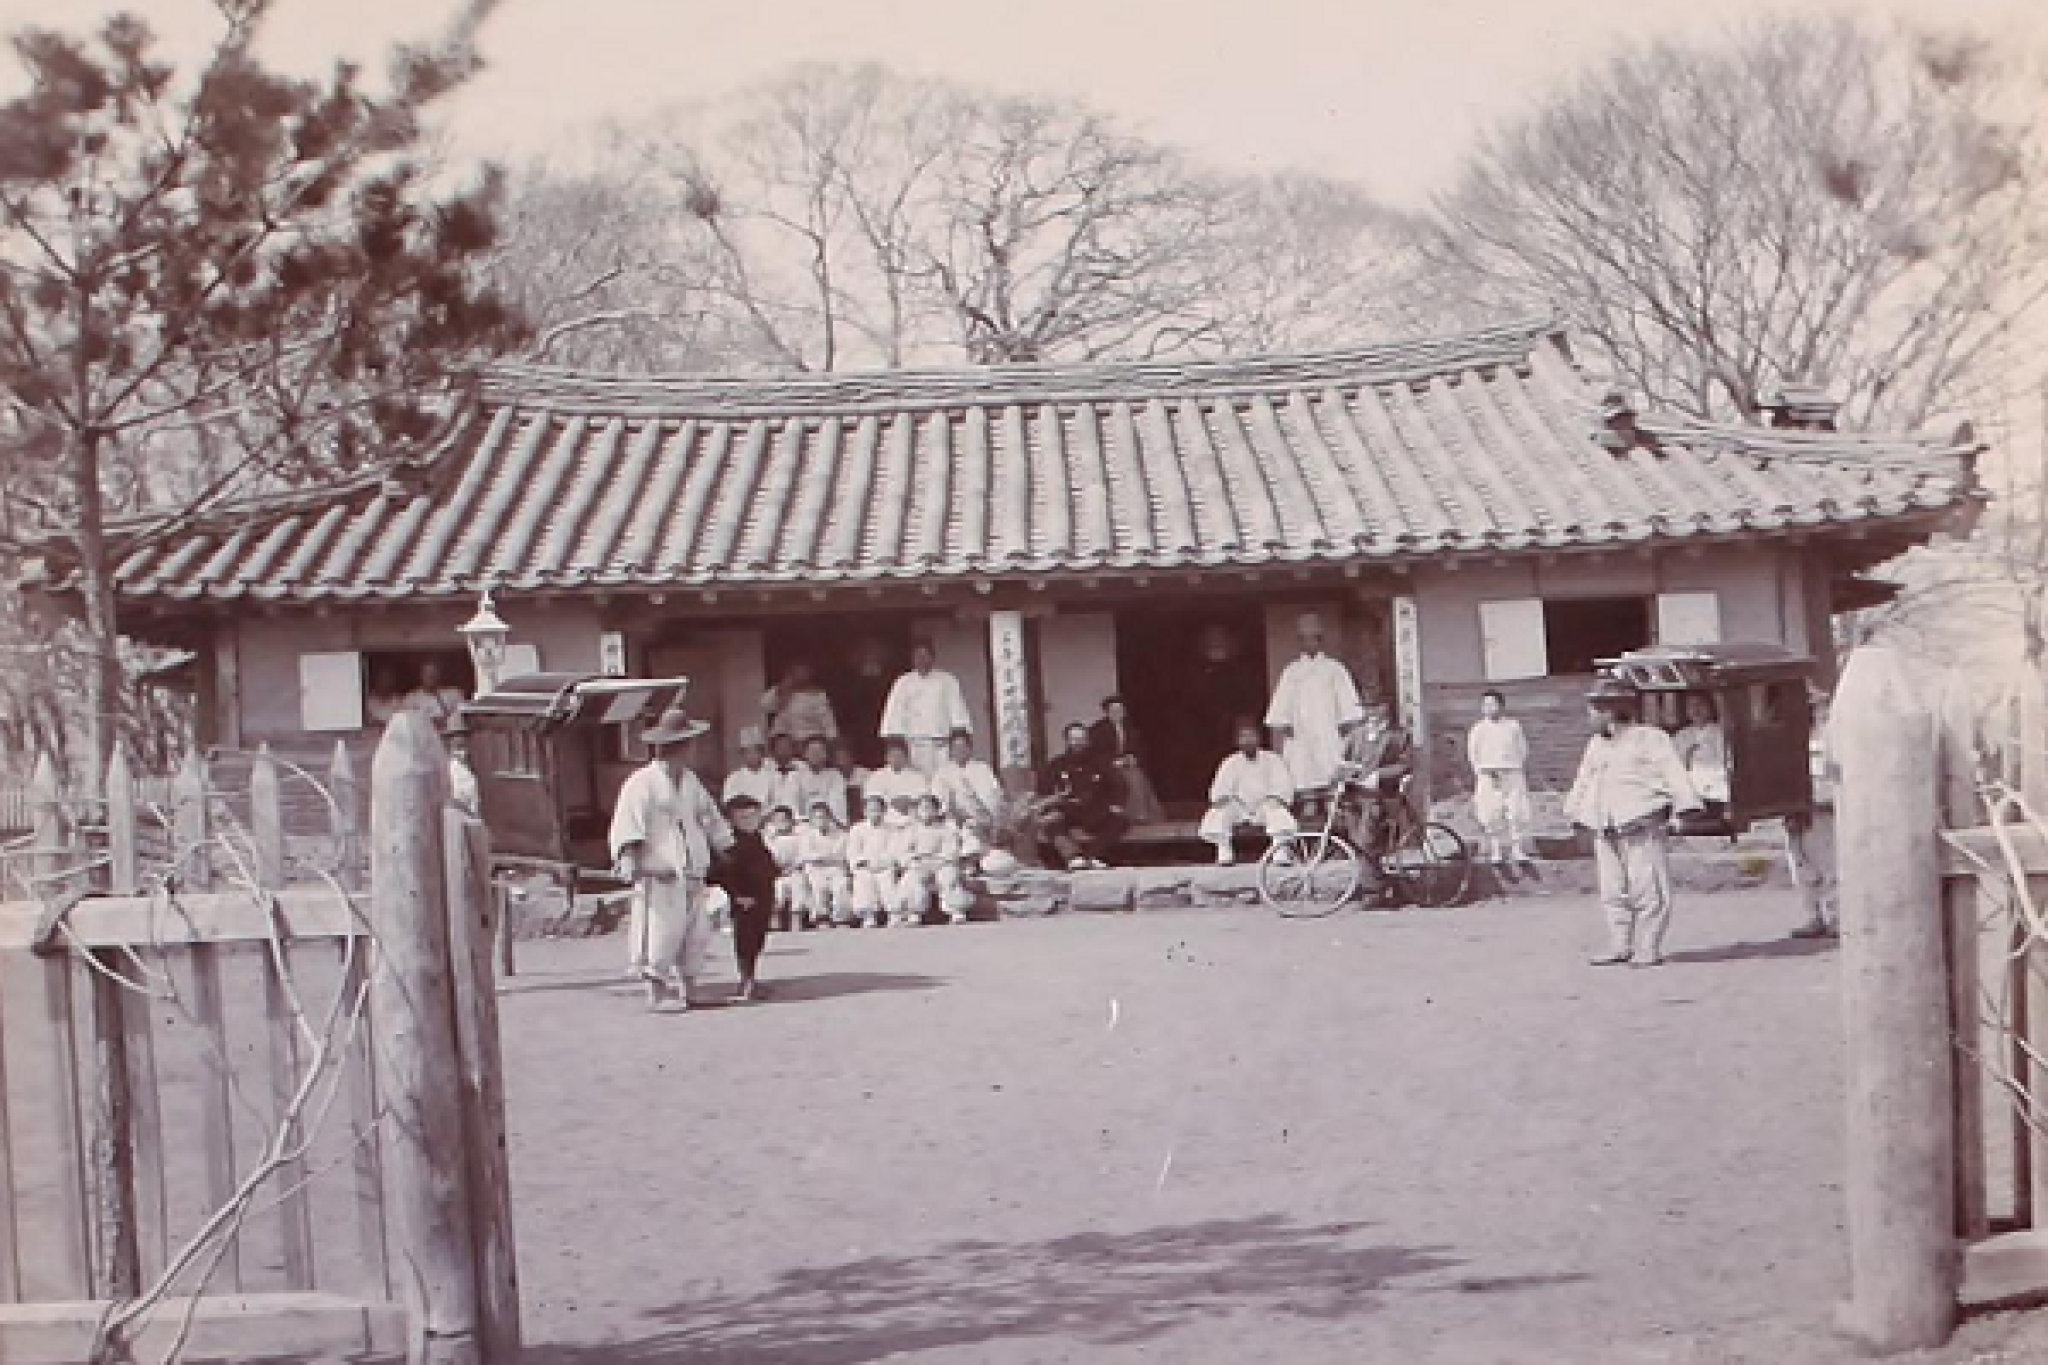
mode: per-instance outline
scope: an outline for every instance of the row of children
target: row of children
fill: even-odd
[[[914,800],[910,814],[895,813],[881,794],[866,796],[862,820],[848,829],[824,801],[813,802],[807,819],[799,822],[786,806],[770,814],[765,840],[775,863],[774,912],[779,925],[804,929],[852,925],[906,927],[920,923],[934,911],[943,912],[950,923],[964,923],[974,899],[966,887],[965,866],[980,848],[977,839],[948,818],[940,798],[927,792]],[[733,803],[735,809],[751,808],[752,798],[741,796]]]

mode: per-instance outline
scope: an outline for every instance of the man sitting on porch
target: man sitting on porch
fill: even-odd
[[[999,779],[987,762],[974,757],[972,737],[957,733],[950,742],[948,761],[932,776],[931,792],[940,798],[946,815],[963,829],[966,855],[973,856],[997,846],[1006,799]]]
[[[1128,828],[1129,821],[1122,806],[1123,784],[1113,764],[1096,751],[1088,725],[1076,722],[1065,728],[1066,752],[1048,763],[1040,782],[1040,796],[1035,804],[1040,841],[1071,871],[1106,868],[1105,859]]]
[[[1235,863],[1234,834],[1240,827],[1257,826],[1271,836],[1294,832],[1297,826],[1289,805],[1294,789],[1292,774],[1280,755],[1264,747],[1260,725],[1246,718],[1236,726],[1237,748],[1221,762],[1210,787],[1210,806],[1199,827],[1201,837],[1215,846],[1217,865],[1227,866]]]

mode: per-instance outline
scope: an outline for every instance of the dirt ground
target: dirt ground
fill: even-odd
[[[1702,896],[1681,907],[1672,964],[1656,972],[1586,968],[1597,913],[1575,898],[1287,923],[1250,908],[1053,919],[947,928],[777,936],[767,965],[777,996],[768,1003],[651,1017],[614,980],[619,938],[527,944],[503,1004],[529,1359],[551,1365],[717,1362],[733,1365],[863,1365],[867,1362],[1408,1362],[1423,1365],[1833,1362],[1856,1358],[1828,1329],[1846,1275],[1839,1188],[1839,1052],[1834,953],[1783,939],[1797,909],[1786,892]],[[2012,1316],[1977,1321],[1935,1361],[2048,1361],[2048,1325]]]

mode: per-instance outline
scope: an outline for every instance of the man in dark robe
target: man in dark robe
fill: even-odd
[[[1124,786],[1115,764],[1096,749],[1088,726],[1076,721],[1065,730],[1066,751],[1046,765],[1039,782],[1039,796],[1034,804],[1040,843],[1050,848],[1058,864],[1075,871],[1107,867],[1104,856],[1112,852],[1130,824],[1123,806]]]

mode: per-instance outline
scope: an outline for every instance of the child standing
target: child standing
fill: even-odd
[[[775,858],[761,830],[761,804],[750,795],[740,795],[727,805],[727,817],[733,829],[733,843],[713,866],[712,881],[724,888],[731,898],[734,946],[739,976],[738,1001],[745,1003],[759,999],[757,965],[768,934],[775,903],[777,870]]]
[[[916,801],[916,822],[902,832],[904,864],[891,924],[918,925],[935,904],[946,912],[950,923],[965,923],[968,898],[961,873],[962,839],[959,829],[946,820],[943,805],[938,795],[927,793]]]
[[[764,837],[777,865],[774,904],[774,927],[784,932],[800,925],[806,928],[809,916],[807,888],[801,873],[801,856],[795,815],[791,807],[778,805],[770,812]]]
[[[1520,721],[1507,715],[1504,695],[1491,689],[1481,696],[1481,719],[1472,726],[1468,736],[1468,758],[1474,774],[1474,814],[1486,834],[1486,862],[1501,862],[1504,838],[1509,858],[1518,863],[1530,861],[1525,840],[1531,812],[1526,775],[1528,743]]]
[[[798,852],[806,888],[806,903],[817,924],[850,924],[854,917],[851,902],[851,888],[846,851],[848,836],[829,805],[823,801],[812,804],[809,821],[798,833]]]
[[[879,794],[865,798],[865,818],[846,835],[845,853],[851,876],[851,902],[864,927],[877,927],[882,914],[895,905],[899,855],[898,830],[889,821],[889,801]]]

